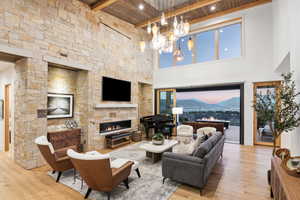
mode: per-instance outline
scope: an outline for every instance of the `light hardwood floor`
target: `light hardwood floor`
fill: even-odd
[[[225,144],[224,153],[224,157],[218,163],[209,178],[208,183],[204,190],[204,193],[201,197],[198,189],[187,186],[180,186],[174,194],[170,198],[170,200],[255,200],[269,200],[269,189],[266,176],[267,171],[270,167],[271,148],[258,146],[253,147],[247,146],[243,146],[232,144]],[[47,166],[31,170],[24,170],[9,159],[7,153],[0,153],[0,199],[3,200],[61,200],[82,200],[83,196],[77,192],[61,184],[57,183],[45,173],[50,170]],[[101,152],[107,152],[111,150],[104,150]]]

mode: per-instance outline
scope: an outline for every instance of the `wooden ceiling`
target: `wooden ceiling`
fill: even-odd
[[[80,0],[89,5],[92,9],[96,11],[101,10],[119,18],[132,24],[138,27],[145,27],[149,21],[154,22],[158,21],[162,13],[165,12],[167,18],[171,18],[168,20],[173,20],[172,16],[176,15],[179,16],[183,16],[183,20],[187,20],[192,24],[197,23],[209,19],[227,14],[240,10],[256,6],[267,3],[272,2],[272,0]],[[140,11],[139,7],[140,3],[144,5],[144,9]],[[210,7],[215,5],[216,9],[212,11]]]

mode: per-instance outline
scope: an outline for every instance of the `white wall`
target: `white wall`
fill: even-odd
[[[162,69],[156,69],[154,75],[154,88],[161,88],[184,87],[191,86],[199,86],[239,82],[245,82],[245,105],[244,109],[245,113],[245,145],[253,145],[253,111],[252,107],[253,95],[253,82],[279,80],[280,76],[274,72],[273,57],[273,34],[272,3],[263,5],[234,13],[199,24],[199,26],[205,26],[238,17],[243,17],[243,55],[241,58],[200,63],[184,66],[174,67]]]
[[[300,15],[299,9],[300,7],[300,1],[298,0],[289,0],[288,2],[289,24],[289,30],[290,34],[288,36],[290,39],[290,57],[291,71],[293,71],[294,72],[297,89],[299,92],[300,90],[300,21],[299,23]],[[300,156],[300,127],[299,127],[294,131],[293,131],[290,138],[291,144],[291,148],[293,155],[295,155]],[[300,102],[300,99],[297,100]]]
[[[274,68],[276,69],[281,68],[277,71],[284,71],[284,68],[289,67],[290,67],[289,62],[287,63],[282,61],[286,61],[285,57],[286,58],[289,59],[289,55],[288,54],[290,50],[289,35],[290,32],[289,27],[289,20],[288,5],[288,1],[286,0],[273,0],[272,4],[273,10],[273,37],[274,35],[273,42],[274,46],[273,50],[274,56]]]
[[[1,68],[0,75],[0,99],[4,99],[4,88],[6,84],[10,84],[12,85],[11,89],[13,90],[13,82],[15,74],[14,64],[10,63],[8,63],[0,62],[0,70]],[[4,150],[4,140],[3,142],[4,136],[4,120],[0,119],[0,152]],[[11,94],[11,103],[12,101],[13,103],[12,98],[13,97]],[[13,91],[10,93],[13,94]]]
[[[300,91],[300,26],[300,11],[299,13],[300,1],[298,0],[273,0],[273,7],[274,29],[274,62],[276,70],[281,71],[294,71],[294,78],[296,82],[297,90]],[[300,156],[300,128],[297,129],[288,133],[284,133],[282,137],[282,146],[290,149],[293,155]]]

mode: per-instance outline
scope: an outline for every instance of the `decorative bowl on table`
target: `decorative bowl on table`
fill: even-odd
[[[288,174],[296,177],[300,177],[300,157],[290,157],[282,161],[282,167],[285,169]]]
[[[164,137],[162,133],[155,133],[153,137],[152,138],[152,144],[157,145],[163,145],[164,143],[165,138]]]

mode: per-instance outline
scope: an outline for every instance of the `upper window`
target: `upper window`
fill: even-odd
[[[191,35],[183,37],[177,40],[176,45],[182,52],[184,59],[179,61],[174,58],[173,53],[161,53],[159,57],[160,61],[160,68],[165,68],[173,66],[186,65],[194,63],[198,63],[216,60],[231,58],[236,58],[241,56],[241,49],[242,51],[241,42],[241,22],[225,26],[215,29],[203,32],[201,32]],[[189,50],[188,47],[188,40],[191,39],[194,41],[194,45],[193,49]]]
[[[233,58],[240,57],[241,55],[241,24],[239,23],[240,24],[235,24],[221,28],[220,30],[219,28],[219,57],[220,59]]]
[[[206,31],[208,32],[203,32],[196,34],[196,45],[195,43],[196,51],[196,62],[203,62],[210,61],[215,59],[215,32],[213,31]]]

